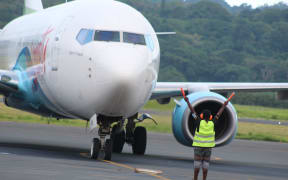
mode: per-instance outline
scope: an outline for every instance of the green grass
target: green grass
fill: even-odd
[[[242,118],[252,118],[256,119],[273,120],[278,120],[287,121],[288,119],[288,110],[286,109],[272,108],[257,106],[249,106],[239,105],[235,105],[235,107],[239,117]]]
[[[40,116],[29,113],[22,111],[16,109],[10,108],[1,103],[0,104],[0,121],[4,121],[21,122],[35,123],[44,124],[50,124],[61,125],[76,126],[85,127],[86,125],[86,121],[80,120],[74,120],[64,119],[58,120],[50,118],[44,118]]]
[[[239,118],[251,118],[256,119],[273,120],[288,121],[288,109],[272,108],[257,106],[256,106],[234,105],[236,106],[234,106],[237,112]],[[173,102],[172,100],[169,104],[165,105],[162,105],[158,104],[156,100],[152,100],[154,101],[149,101],[144,107],[144,109],[149,110],[154,110],[168,112],[172,112],[175,106],[174,100]]]
[[[288,143],[288,139],[284,137],[275,137],[274,135],[268,134],[255,133],[249,132],[251,133],[245,134],[238,133],[236,137],[237,139],[254,140],[264,141],[279,142]]]
[[[140,125],[146,127],[148,131],[156,132],[167,133],[172,133],[172,126],[171,121],[172,123],[171,115],[153,115],[153,118],[157,121],[158,125],[155,125],[153,121],[149,120],[149,119],[144,121],[144,122]]]
[[[239,122],[239,126],[238,131],[236,138],[241,139],[256,140],[271,141],[280,142],[284,142],[288,143],[288,126],[271,125],[267,124],[249,123]],[[284,109],[270,108],[257,106],[253,106],[235,105],[235,108],[238,114],[238,117],[243,118],[248,118],[269,120],[286,121],[288,120],[288,110]],[[159,127],[155,126],[152,122],[148,121],[144,122],[143,124],[148,130],[158,132],[168,133],[172,133],[171,122],[171,115],[152,115],[158,121]],[[160,105],[155,101],[150,101],[145,105],[144,109],[149,110],[153,110],[163,112],[172,112],[176,104],[172,101],[166,105]]]
[[[152,101],[148,101],[148,102],[144,107],[143,109],[151,109],[159,111],[168,111],[172,112],[172,110],[173,110],[175,106],[175,103],[172,99],[169,104],[164,105],[160,105],[156,100],[150,100]]]
[[[288,143],[288,127],[286,126],[275,125],[265,124],[251,123],[241,122],[239,123],[238,132],[236,138],[240,139],[257,140],[271,141],[280,142],[284,142]]]
[[[239,124],[238,133],[236,138],[242,139],[259,140],[269,141],[284,142],[288,143],[288,127],[286,126],[272,125],[240,122]],[[0,121],[26,122],[30,123],[51,124],[56,125],[86,127],[86,121],[80,120],[60,120],[44,118],[40,116],[10,108],[0,103]],[[171,113],[174,107],[174,102],[167,105],[159,105],[156,101],[151,101],[143,108],[163,112],[170,112],[152,116],[158,123],[156,126],[151,120],[146,120],[139,125],[146,127],[148,131],[157,132],[168,133],[172,133],[171,120]],[[287,110],[282,109],[268,108],[249,106],[235,105],[236,108],[240,116],[240,117],[255,118],[267,119],[284,120],[288,120]]]

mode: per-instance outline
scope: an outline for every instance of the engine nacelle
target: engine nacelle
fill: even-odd
[[[180,102],[181,106],[177,104],[174,110],[172,120],[172,127],[174,136],[178,142],[186,146],[192,146],[194,134],[196,128],[194,122],[194,118],[192,117],[190,109],[188,107],[186,103],[183,98]],[[234,138],[237,132],[238,125],[238,121],[237,114],[232,104],[230,102],[226,107],[223,113],[219,119],[215,123],[215,140],[216,146],[222,146],[227,144],[231,142]],[[209,109],[214,117],[218,111],[223,104],[226,100],[226,98],[217,93],[211,92],[198,92],[187,95],[191,104],[194,108],[198,115],[205,109]]]

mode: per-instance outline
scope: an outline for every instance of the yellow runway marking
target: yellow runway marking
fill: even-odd
[[[127,165],[114,162],[105,160],[102,160],[102,161],[116,166],[121,167],[122,167],[135,171],[135,168],[132,167]],[[164,177],[156,174],[150,173],[144,173],[142,174],[146,174],[162,180],[171,180],[169,179]]]
[[[105,160],[102,160],[102,161],[116,166],[125,168],[129,169],[134,170],[134,168],[130,166],[127,165],[114,162]]]
[[[222,160],[222,158],[218,157],[214,157],[213,159],[217,161],[218,160]]]
[[[118,167],[121,167],[135,171],[136,168],[132,167],[128,165],[117,163],[112,161],[102,160],[100,161],[111,164]],[[155,177],[156,178],[163,180],[171,180],[169,179],[164,177],[153,173],[142,173],[144,174]],[[89,153],[81,153],[79,154],[83,157],[90,158]]]

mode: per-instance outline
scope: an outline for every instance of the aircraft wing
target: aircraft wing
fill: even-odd
[[[211,91],[221,93],[225,93],[233,91],[240,92],[244,91],[249,92],[278,92],[278,97],[281,99],[288,99],[288,83],[209,83],[205,83],[173,82],[158,82],[156,85],[155,89],[153,90],[152,95],[150,99],[159,99],[172,97],[181,96],[181,93],[180,88],[184,89],[185,93],[189,94],[194,92],[203,91]]]
[[[18,92],[18,82],[17,77],[15,73],[10,71],[0,70],[0,94],[7,95],[10,93],[14,93]]]

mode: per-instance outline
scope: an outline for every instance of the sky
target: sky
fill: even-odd
[[[238,6],[244,3],[246,3],[250,5],[254,8],[267,4],[270,5],[276,4],[280,2],[284,2],[284,3],[288,4],[288,0],[226,0],[227,3],[231,6]]]

